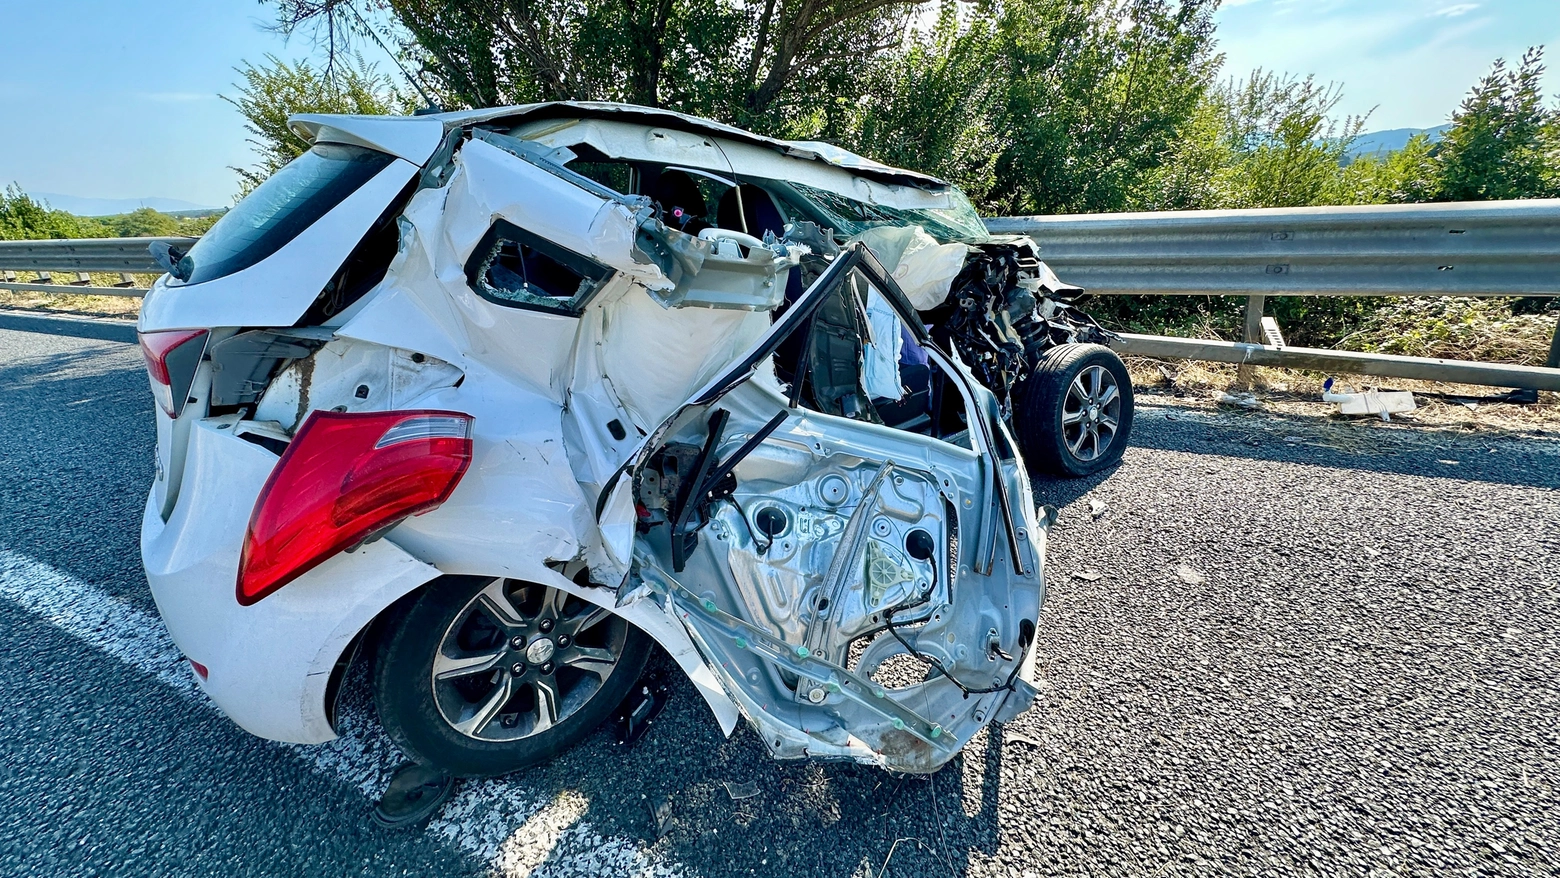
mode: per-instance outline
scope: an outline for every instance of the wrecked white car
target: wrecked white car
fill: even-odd
[[[419,117],[298,116],[291,124],[315,144],[238,204],[186,253],[162,251],[168,270],[146,298],[138,325],[158,411],[157,468],[141,531],[145,570],[162,617],[207,694],[239,725],[265,738],[312,744],[333,738],[340,682],[352,661],[366,661],[383,726],[412,759],[459,776],[495,775],[549,758],[579,739],[624,700],[657,643],[690,678],[727,734],[745,718],[776,757],[849,759],[911,773],[937,770],[986,724],[1011,718],[1029,706],[1048,516],[1037,508],[1008,420],[1023,422],[1025,394],[1053,402],[1043,440],[1077,471],[1118,454],[1130,415],[1130,386],[1097,336],[1026,242],[990,240],[961,193],[944,183],[817,144],[778,141],[675,113],[611,104],[549,104]]]

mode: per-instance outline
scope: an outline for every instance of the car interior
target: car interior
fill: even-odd
[[[948,386],[948,377],[928,355],[907,327],[895,324],[899,336],[897,361],[899,396],[868,393],[853,377],[844,384],[822,378],[825,373],[854,376],[867,353],[865,338],[871,337],[865,308],[857,307],[854,314],[828,308],[829,317],[819,317],[805,340],[800,333],[785,341],[775,353],[775,372],[782,382],[793,385],[801,373],[800,403],[819,411],[867,421],[967,445],[964,405],[959,393]],[[617,191],[650,197],[659,218],[667,225],[693,235],[710,227],[738,232],[763,240],[767,234],[783,238],[787,224],[806,215],[760,182],[735,180],[724,174],[695,168],[612,159],[583,144],[570,148],[576,155],[567,168]],[[772,314],[777,320],[806,290],[801,270],[788,273],[785,303]]]

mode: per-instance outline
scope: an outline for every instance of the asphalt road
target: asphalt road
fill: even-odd
[[[426,831],[377,831],[367,811],[396,758],[355,690],[350,736],[325,748],[286,748],[245,735],[194,693],[159,627],[137,560],[137,527],[152,464],[151,402],[137,350],[96,329],[64,326],[69,335],[17,331],[42,325],[7,316],[0,320],[0,807],[0,875],[660,874],[801,876],[1096,875],[1554,875],[1560,863],[1560,443],[1539,439],[1437,438],[1410,431],[1371,431],[1367,452],[1330,448],[1311,426],[1257,415],[1209,417],[1146,400],[1125,464],[1104,478],[1040,486],[1041,499],[1063,508],[1047,564],[1051,591],[1039,629],[1046,686],[1031,713],[974,741],[962,758],[931,778],[905,778],[846,764],[776,765],[747,730],[725,740],[686,684],[644,741],[622,752],[603,729],[554,763],[519,777],[469,787]],[[670,832],[658,840],[647,803],[671,798]],[[724,783],[757,782],[760,795],[733,801]]]

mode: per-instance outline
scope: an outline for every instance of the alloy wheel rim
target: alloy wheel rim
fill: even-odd
[[[1121,391],[1115,376],[1103,365],[1091,365],[1080,371],[1070,384],[1063,402],[1061,421],[1064,441],[1073,457],[1086,462],[1096,460],[1106,453],[1115,440],[1119,427],[1121,412]]]
[[[579,711],[602,687],[622,657],[627,635],[627,622],[606,609],[555,588],[508,579],[493,579],[458,612],[441,638],[430,669],[435,706],[445,722],[458,733],[482,741],[509,742],[544,733]]]

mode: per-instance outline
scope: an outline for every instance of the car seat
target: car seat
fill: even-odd
[[[680,170],[668,169],[661,172],[647,194],[662,206],[663,222],[690,234],[695,234],[710,226],[706,219],[708,208],[702,193],[697,184],[689,174]]]
[[[742,184],[738,187],[728,189],[723,195],[717,207],[717,222],[721,228],[744,232],[762,240],[766,232],[771,232],[777,237],[783,236],[785,220],[768,192],[754,184]],[[741,208],[740,214],[738,207],[739,189]]]

